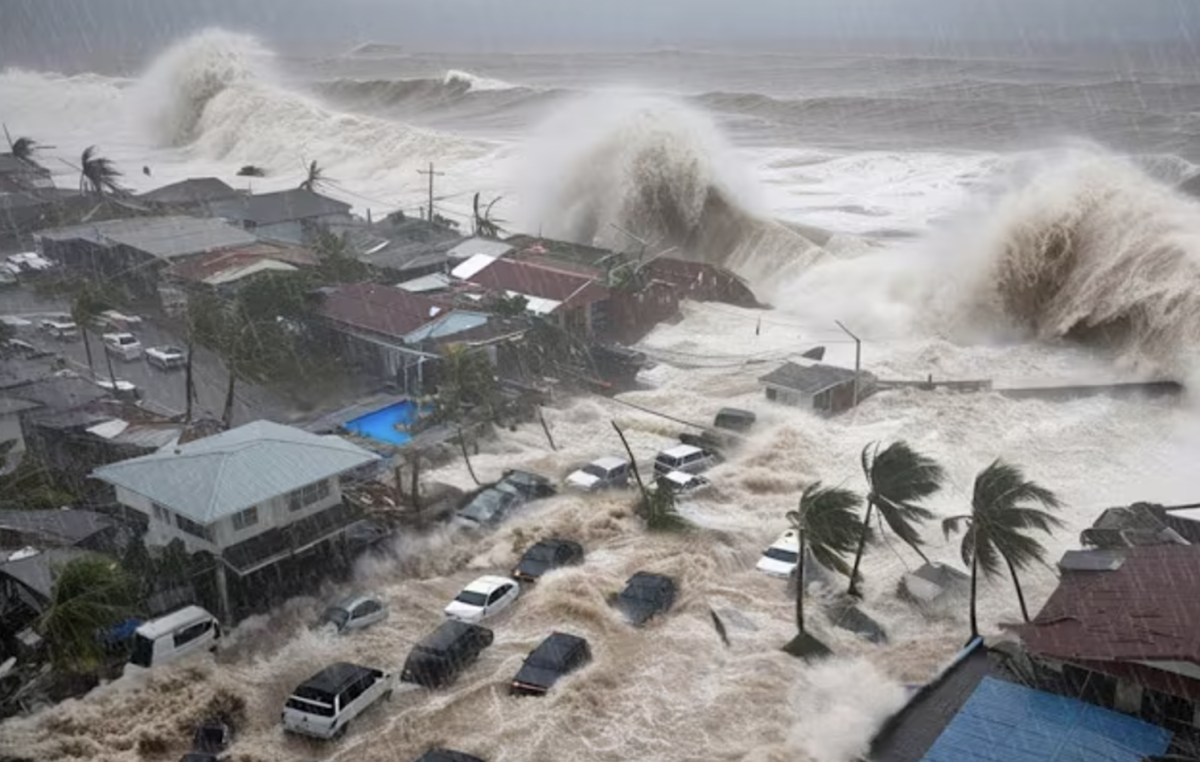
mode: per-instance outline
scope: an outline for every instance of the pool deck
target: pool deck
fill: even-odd
[[[413,399],[408,395],[399,395],[382,393],[363,398],[350,406],[322,416],[310,422],[299,425],[303,430],[313,433],[332,433],[343,427],[349,422],[361,417],[402,402]]]

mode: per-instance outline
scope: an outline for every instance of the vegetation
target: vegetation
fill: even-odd
[[[478,237],[498,239],[503,231],[499,224],[503,221],[492,220],[491,216],[492,208],[500,200],[500,196],[494,199],[481,211],[480,195],[477,191],[473,199],[473,225],[474,235]]]
[[[520,294],[509,295],[497,295],[487,302],[487,310],[498,317],[517,318],[525,315],[529,303],[528,298]]]
[[[255,165],[244,165],[236,172],[237,176],[248,177],[265,177],[266,173],[265,170]]]
[[[327,179],[324,174],[324,169],[320,167],[317,161],[313,160],[308,165],[306,169],[306,179],[300,183],[299,188],[311,192],[315,192],[317,188],[327,181]]]
[[[854,550],[861,531],[856,509],[861,499],[857,494],[847,489],[823,486],[819,481],[806,487],[801,496],[798,509],[787,514],[787,519],[798,535],[798,558],[796,570],[796,601],[795,616],[798,635],[783,649],[793,656],[809,656],[827,649],[808,634],[805,628],[803,601],[805,593],[804,565],[809,554],[820,564],[838,573],[849,575],[851,570],[843,558]]]
[[[25,454],[20,463],[11,473],[0,476],[0,509],[54,510],[73,505],[79,500],[78,496],[53,477],[52,473],[30,455]]]
[[[1023,473],[1018,467],[996,460],[976,476],[972,498],[971,513],[951,517],[943,520],[943,530],[947,538],[954,533],[965,529],[961,543],[961,558],[971,571],[970,624],[972,639],[979,636],[977,617],[977,579],[980,569],[988,578],[1001,573],[1002,563],[1007,566],[1015,587],[1025,622],[1030,620],[1017,572],[1044,558],[1045,549],[1040,542],[1027,534],[1026,529],[1049,533],[1063,524],[1047,511],[1059,508],[1062,504],[1053,492],[1025,478]],[[1029,505],[1038,503],[1045,511]]]
[[[78,673],[93,671],[100,665],[104,655],[103,644],[99,636],[107,629],[123,621],[133,612],[134,587],[127,573],[115,560],[97,555],[89,555],[72,560],[56,571],[53,600],[37,622],[36,629],[45,640],[52,665],[57,671]]]
[[[31,161],[38,145],[33,139],[26,137],[20,137],[11,143],[11,152],[14,157],[23,161]]]
[[[79,330],[83,340],[89,372],[93,380],[97,378],[94,366],[94,361],[90,338],[97,320],[103,312],[112,308],[112,303],[98,288],[89,283],[77,284],[72,298],[71,315]],[[110,356],[107,351],[102,349],[106,362],[109,379],[113,386],[113,391],[116,392],[116,379]]]
[[[123,175],[108,158],[96,155],[96,146],[92,145],[85,149],[81,155],[80,176],[80,193],[93,194],[102,197],[107,193],[119,195],[125,192],[117,180]]]
[[[889,528],[928,564],[928,560],[919,547],[922,543],[917,525],[934,518],[934,514],[917,503],[939,491],[945,478],[944,469],[933,460],[915,451],[905,441],[896,441],[880,452],[878,442],[867,445],[861,453],[862,469],[868,485],[866,507],[849,585],[848,594],[859,597],[859,566],[871,530],[870,523],[873,509],[877,510]]]
[[[356,257],[351,247],[347,236],[338,236],[325,227],[316,229],[314,242],[312,248],[318,259],[313,286],[317,283],[358,283],[369,279],[370,271],[367,265]]]
[[[460,423],[473,415],[492,421],[498,420],[501,406],[499,386],[489,359],[486,353],[459,345],[453,345],[446,348],[442,355],[441,374],[434,406],[433,421],[444,422],[454,421]]]

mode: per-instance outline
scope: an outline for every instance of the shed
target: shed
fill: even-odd
[[[833,414],[844,411],[854,406],[856,372],[845,368],[817,363],[804,365],[793,362],[788,362],[758,380],[765,386],[765,393],[768,400],[796,406],[822,414]],[[878,387],[877,378],[869,372],[863,371],[858,374],[858,398],[860,402],[874,393]]]

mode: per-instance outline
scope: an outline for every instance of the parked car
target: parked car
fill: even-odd
[[[324,739],[341,737],[352,721],[381,699],[390,698],[394,685],[394,676],[381,670],[346,662],[339,662],[325,668],[297,687],[286,701],[281,716],[283,728],[288,732]]]
[[[130,331],[137,327],[141,326],[143,320],[140,316],[127,315],[115,310],[107,310],[99,314],[97,320],[103,326],[112,328],[118,331]]]
[[[445,621],[431,634],[414,646],[406,660],[399,679],[405,682],[414,683],[431,689],[440,688],[454,681],[458,675],[476,661],[482,652],[493,643],[494,635],[491,629],[453,619]]]
[[[6,341],[0,346],[0,356],[19,356],[28,359],[38,359],[54,355],[56,353],[42,349],[24,340],[14,338]]]
[[[506,470],[499,483],[507,486],[518,492],[528,501],[551,497],[558,492],[549,479],[540,475],[531,472],[519,470]]]
[[[33,273],[42,272],[53,268],[54,262],[44,258],[35,252],[26,252],[9,255],[6,260],[7,264],[18,269],[19,272]]]
[[[756,565],[756,569],[769,575],[786,579],[790,578],[797,567],[799,556],[799,542],[798,533],[793,529],[789,529],[781,534],[764,552],[761,558]]]
[[[226,717],[211,717],[201,722],[195,729],[193,734],[192,749],[194,753],[217,755],[226,751],[232,743],[235,731],[231,722]]]
[[[444,749],[432,749],[424,754],[415,761],[418,762],[485,762],[482,758],[462,752]]]
[[[672,471],[659,476],[659,482],[674,493],[678,495],[690,494],[708,489],[711,485],[710,481],[705,477],[680,471]]]
[[[192,751],[185,754],[180,758],[180,762],[226,762],[228,756],[222,753],[216,753],[196,751]]]
[[[492,526],[500,523],[525,502],[520,492],[502,483],[483,490],[457,512],[456,516],[460,524],[471,527]]]
[[[113,381],[107,378],[95,378],[92,382],[99,387],[107,391],[114,397],[118,399],[134,402],[141,400],[142,397],[140,389],[133,383],[125,380],[117,379],[114,386]]]
[[[584,557],[584,551],[581,545],[575,541],[555,538],[539,541],[527,549],[512,573],[513,577],[522,582],[532,583],[553,569],[581,563]]]
[[[676,471],[695,474],[705,471],[717,463],[717,459],[714,453],[693,445],[685,444],[680,444],[659,452],[654,463],[655,474],[660,476]]]
[[[67,316],[44,319],[41,323],[41,329],[53,338],[63,341],[69,341],[79,339],[79,330],[75,322]]]
[[[317,625],[318,628],[331,628],[337,633],[363,629],[386,619],[388,615],[388,607],[377,595],[358,595],[342,600],[337,604],[327,607]]]
[[[587,492],[593,492],[614,487],[623,487],[628,485],[631,468],[629,461],[618,457],[603,457],[595,460],[569,475],[566,480],[567,484],[572,487]]]
[[[143,349],[139,340],[132,334],[124,332],[102,334],[102,343],[107,351],[125,361],[132,361],[142,357]]]
[[[586,639],[565,633],[554,632],[526,657],[522,666],[510,684],[510,693],[514,695],[539,696],[543,695],[563,677],[587,664],[591,659],[590,647]]]
[[[714,428],[743,433],[750,431],[755,425],[757,417],[754,412],[741,409],[725,407],[719,410],[714,419]]]
[[[676,586],[674,580],[668,576],[646,572],[637,572],[627,581],[626,586],[617,599],[616,606],[632,624],[640,626],[644,624],[657,614],[667,611],[674,605],[676,594]]]
[[[517,581],[509,578],[488,575],[478,578],[465,587],[458,595],[444,610],[445,617],[469,623],[477,623],[485,619],[493,617],[509,607],[520,595],[520,586]]]
[[[152,347],[145,350],[145,357],[148,364],[164,370],[170,370],[185,367],[187,362],[187,356],[183,349],[169,345]]]

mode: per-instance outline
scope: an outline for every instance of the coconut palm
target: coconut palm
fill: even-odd
[[[24,161],[32,160],[33,155],[37,148],[37,142],[30,138],[26,137],[20,137],[11,143],[11,153],[17,159]]]
[[[850,574],[850,569],[844,558],[854,550],[861,526],[856,511],[861,498],[851,490],[835,487],[825,487],[818,481],[804,488],[797,510],[788,513],[786,517],[798,535],[798,557],[796,571],[796,601],[795,616],[798,636],[784,649],[790,653],[802,653],[805,649],[804,644],[810,641],[805,629],[803,603],[805,588],[804,572],[805,560],[809,555],[816,561],[827,568],[843,574]]]
[[[862,469],[869,489],[866,499],[866,508],[849,585],[848,594],[858,596],[859,566],[870,531],[870,521],[873,509],[877,509],[887,526],[928,564],[928,559],[919,547],[923,543],[916,525],[934,518],[934,513],[917,504],[941,489],[945,474],[941,466],[931,459],[915,451],[905,441],[896,441],[880,452],[878,442],[866,445],[861,454]]]
[[[307,167],[305,180],[299,186],[300,189],[313,192],[328,179],[324,175],[324,169],[319,166],[317,161],[313,160]]]
[[[71,560],[56,571],[51,604],[36,622],[36,629],[46,642],[52,663],[59,671],[84,672],[96,668],[103,656],[103,647],[98,635],[105,630],[121,622],[133,612],[133,586],[128,575],[116,560],[98,555],[89,555]]]
[[[84,344],[86,360],[91,378],[96,379],[92,349],[90,343],[91,329],[102,312],[110,308],[109,304],[98,291],[91,287],[84,287],[76,293],[72,303],[71,312],[72,318],[81,333]],[[117,391],[116,380],[110,357],[105,351],[105,358],[113,392]]]
[[[85,149],[81,155],[80,176],[80,193],[92,193],[102,197],[106,192],[117,194],[124,192],[117,179],[123,174],[116,169],[111,160],[106,157],[96,155],[96,146],[92,145]]]
[[[976,603],[977,578],[980,570],[989,578],[1001,572],[1001,562],[1006,565],[1013,581],[1025,622],[1030,620],[1017,572],[1026,568],[1033,562],[1043,560],[1045,549],[1038,540],[1026,534],[1024,530],[1035,530],[1047,533],[1062,525],[1061,521],[1046,511],[1059,508],[1062,504],[1053,492],[1025,478],[1021,469],[998,459],[976,476],[972,499],[971,513],[947,518],[943,522],[943,530],[947,538],[953,533],[965,528],[961,546],[961,558],[971,570],[970,622],[972,638],[978,637]],[[1030,507],[1031,503],[1039,504],[1046,510]]]

